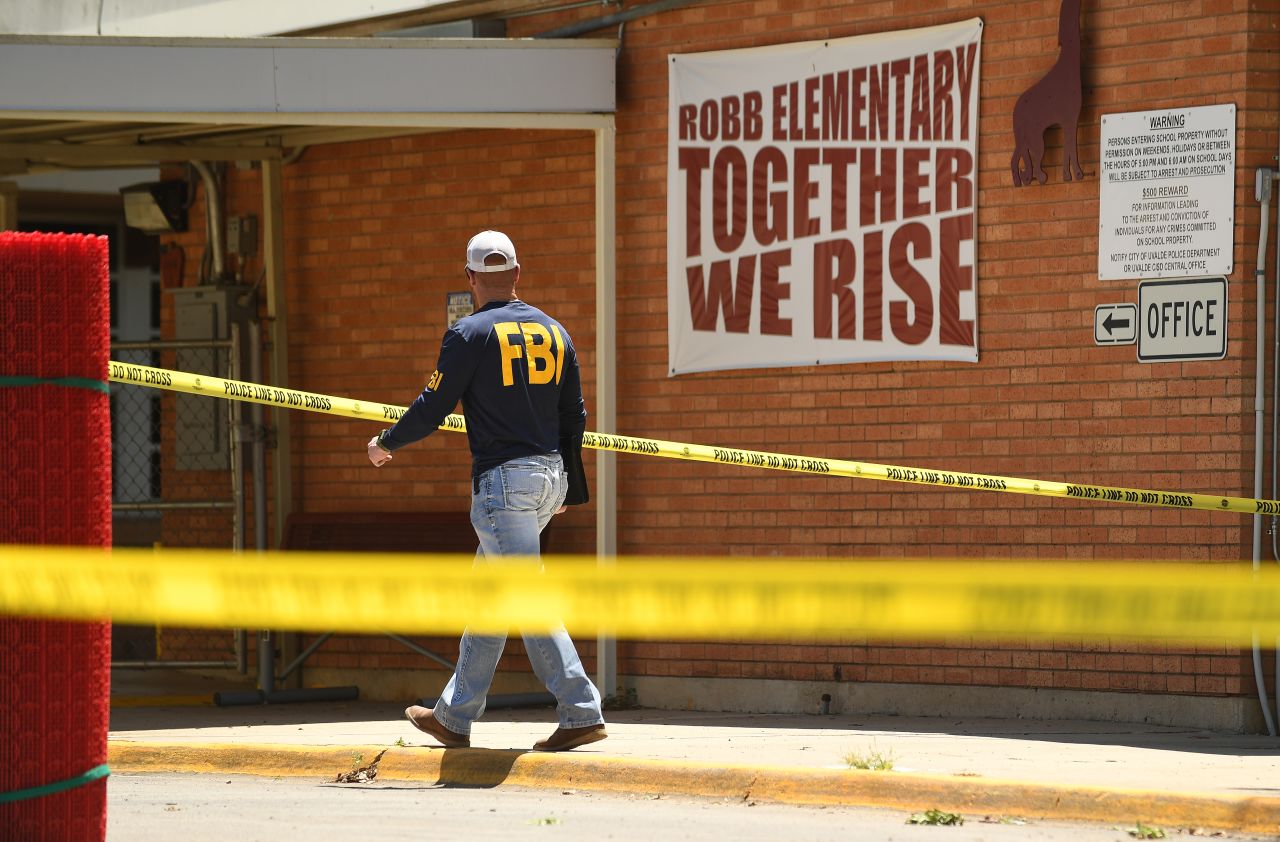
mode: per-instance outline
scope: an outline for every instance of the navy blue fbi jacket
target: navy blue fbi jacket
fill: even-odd
[[[431,435],[461,400],[473,459],[473,478],[513,458],[560,452],[570,479],[566,504],[582,504],[590,499],[581,460],[581,445],[587,415],[582,395],[579,369],[571,337],[562,325],[538,309],[522,301],[492,301],[474,313],[457,321],[445,334],[435,372],[424,389],[394,426],[380,435],[379,444],[392,451]]]

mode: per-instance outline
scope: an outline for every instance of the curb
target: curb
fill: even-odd
[[[440,785],[489,788],[504,785],[649,794],[675,794],[811,805],[871,807],[912,811],[938,809],[967,814],[1107,823],[1115,822],[1273,834],[1280,828],[1280,799],[1044,785],[992,779],[875,771],[701,764],[693,762],[619,758],[585,753],[556,754],[487,749],[442,749],[411,746],[389,748],[378,768],[378,779],[417,781]],[[184,772],[333,778],[353,767],[353,754],[370,760],[385,746],[309,746],[274,744],[160,743],[110,740],[107,758],[114,772]]]

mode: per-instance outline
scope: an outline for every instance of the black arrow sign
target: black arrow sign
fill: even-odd
[[[1114,319],[1112,313],[1108,313],[1102,324],[1109,335],[1113,332],[1113,328],[1119,328],[1128,329],[1130,326],[1130,318],[1118,319]]]

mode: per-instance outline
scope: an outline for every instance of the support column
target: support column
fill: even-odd
[[[270,364],[267,382],[280,388],[288,388],[288,332],[284,257],[282,161],[265,159],[262,163],[263,190],[263,258],[265,271],[266,309]],[[275,436],[273,467],[274,507],[274,545],[278,550],[284,546],[286,522],[292,510],[291,410],[281,407],[272,407]],[[266,694],[274,693],[275,647],[278,642],[286,662],[298,653],[299,638],[297,634],[274,634],[269,630],[261,630],[258,636],[259,689]],[[293,688],[301,687],[302,672],[299,668],[288,684]],[[255,487],[264,488],[262,482]]]
[[[265,271],[266,307],[270,362],[267,383],[284,389],[289,386],[288,365],[288,329],[286,300],[284,286],[285,271],[284,256],[282,162],[275,160],[264,160],[262,164],[263,186],[263,255]],[[275,546],[279,549],[283,545],[285,524],[292,509],[290,410],[273,406],[272,415],[275,432],[275,448],[273,462],[275,513]]]
[[[617,432],[616,381],[616,169],[615,160],[616,127],[611,114],[607,126],[595,129],[596,241],[596,394],[594,431],[613,434]],[[616,452],[601,449],[597,454],[597,473],[595,493],[597,520],[597,552],[600,565],[613,565],[617,552],[617,499]],[[617,693],[616,639],[602,631],[597,640],[597,686],[604,697]]]

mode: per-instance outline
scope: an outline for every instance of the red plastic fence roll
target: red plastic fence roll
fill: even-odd
[[[111,545],[110,403],[106,384],[109,353],[109,262],[106,237],[0,232],[0,453],[0,484],[4,489],[0,518],[0,544]],[[106,740],[109,714],[110,628],[108,623],[73,623],[0,616],[0,840],[102,840],[106,834]]]

